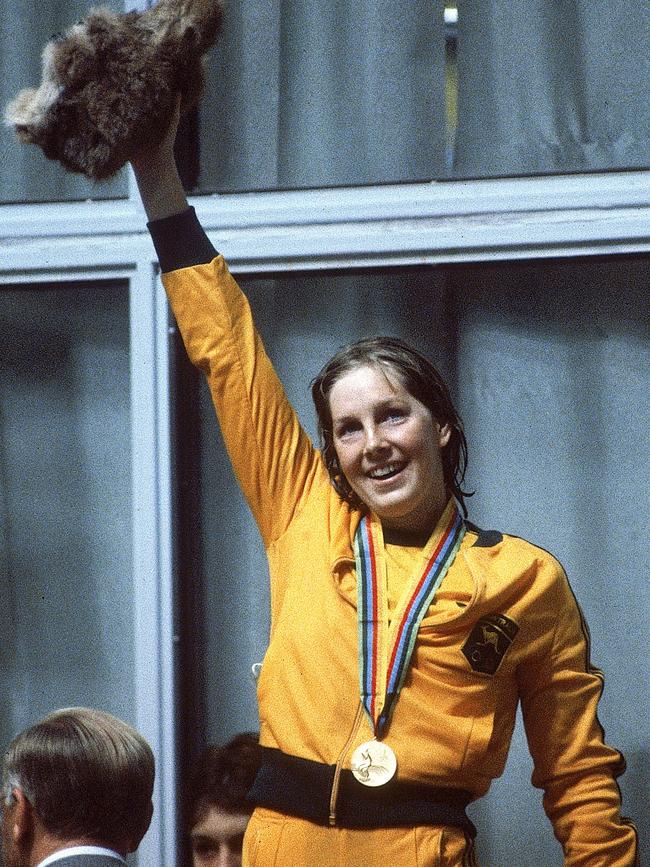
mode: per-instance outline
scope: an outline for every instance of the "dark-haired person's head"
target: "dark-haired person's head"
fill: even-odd
[[[343,347],[324,366],[312,383],[312,395],[316,410],[323,457],[333,485],[341,497],[356,507],[373,509],[383,520],[383,503],[374,488],[405,488],[404,479],[390,479],[390,473],[398,474],[410,460],[418,495],[445,500],[453,495],[465,512],[463,484],[467,462],[467,444],[462,423],[444,380],[429,360],[415,349],[397,338],[379,337],[361,340]],[[365,427],[372,427],[371,433],[386,434],[386,443],[392,443],[393,449],[383,449],[388,456],[384,462],[375,442],[368,442]],[[362,451],[377,453],[360,468],[353,463]],[[414,432],[403,428],[402,421],[407,417],[418,421],[421,430]],[[370,479],[365,477],[368,467],[386,475]],[[389,509],[386,516],[388,522],[394,517]],[[399,451],[404,444],[404,455]],[[366,424],[366,415],[372,424]],[[408,441],[401,444],[400,437]]]
[[[136,730],[113,715],[91,708],[68,708],[51,713],[35,725],[21,732],[9,745],[3,757],[3,792],[2,842],[5,867],[33,867],[56,852],[86,846],[84,851],[106,850],[122,857],[136,850],[149,826],[153,810],[152,798],[155,770],[154,756],[148,744]]]
[[[209,746],[200,755],[196,761],[189,791],[188,811],[193,867],[240,867],[243,837],[254,806],[247,799],[248,792],[252,785],[260,763],[261,751],[256,733],[245,732],[237,735],[224,746]]]

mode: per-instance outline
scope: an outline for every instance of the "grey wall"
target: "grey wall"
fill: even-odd
[[[553,551],[564,564],[592,629],[594,662],[605,670],[606,686],[599,713],[609,741],[625,753],[629,767],[621,783],[625,810],[642,830],[650,825],[646,783],[650,770],[650,718],[646,699],[650,689],[647,661],[650,556],[647,549],[650,514],[647,491],[650,478],[648,386],[650,379],[650,264],[646,259],[623,259],[547,262],[355,276],[327,275],[247,284],[268,348],[307,427],[313,426],[306,385],[324,360],[344,341],[373,333],[398,333],[428,351],[452,384],[467,430],[470,447],[470,516],[477,524],[519,534]],[[263,656],[267,630],[266,564],[256,534],[224,458],[207,396],[204,390],[202,436],[204,597],[202,615],[206,637],[204,665],[207,740],[220,742],[239,729],[256,727],[254,685],[248,667]],[[479,853],[483,867],[561,865],[562,857],[541,807],[541,794],[530,786],[530,761],[522,734],[518,728],[505,775],[472,811],[480,831]]]
[[[544,0],[521,0],[515,5],[509,0],[487,0],[477,3],[459,1],[458,70],[458,124],[453,168],[456,177],[471,177],[590,171],[648,166],[647,140],[650,122],[646,96],[650,74],[646,45],[650,16],[649,4],[626,0],[573,0],[569,3],[549,3]]]
[[[133,722],[133,617],[131,563],[130,402],[129,385],[128,302],[126,287],[110,284],[105,288],[2,288],[0,303],[0,736],[4,746],[18,731],[59,706],[90,705],[104,708]]]
[[[437,8],[427,0],[412,0],[407,4],[396,4],[390,0],[366,0],[362,3],[333,0],[324,5],[302,0],[242,0],[227,7],[223,34],[209,58],[206,96],[201,105],[201,153],[210,155],[201,166],[200,191],[311,187],[428,179],[445,173],[444,38],[442,7]]]

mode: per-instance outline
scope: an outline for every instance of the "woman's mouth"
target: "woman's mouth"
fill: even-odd
[[[383,481],[395,477],[403,468],[405,464],[399,463],[392,463],[373,468],[367,472],[367,476],[371,479],[377,481]]]

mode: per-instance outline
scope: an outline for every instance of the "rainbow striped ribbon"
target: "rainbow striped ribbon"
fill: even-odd
[[[381,523],[375,518],[364,516],[355,534],[354,547],[357,574],[359,667],[361,699],[373,727],[375,737],[381,737],[387,725],[402,688],[417,638],[418,628],[433,598],[455,557],[465,533],[465,525],[453,498],[443,514],[444,529],[440,537],[434,532],[423,551],[425,565],[422,573],[418,569],[402,595],[398,604],[389,630],[386,580]]]

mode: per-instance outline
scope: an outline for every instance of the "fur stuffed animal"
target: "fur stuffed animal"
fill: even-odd
[[[204,83],[202,57],[215,41],[221,26],[223,8],[221,0],[161,0],[146,12],[117,13],[105,8],[92,8],[85,19],[47,43],[43,51],[42,81],[38,89],[23,90],[7,107],[5,118],[23,142],[38,144],[48,158],[60,161],[66,169],[99,181],[109,177],[167,128],[179,91],[181,95],[181,112],[185,112],[198,102]]]

